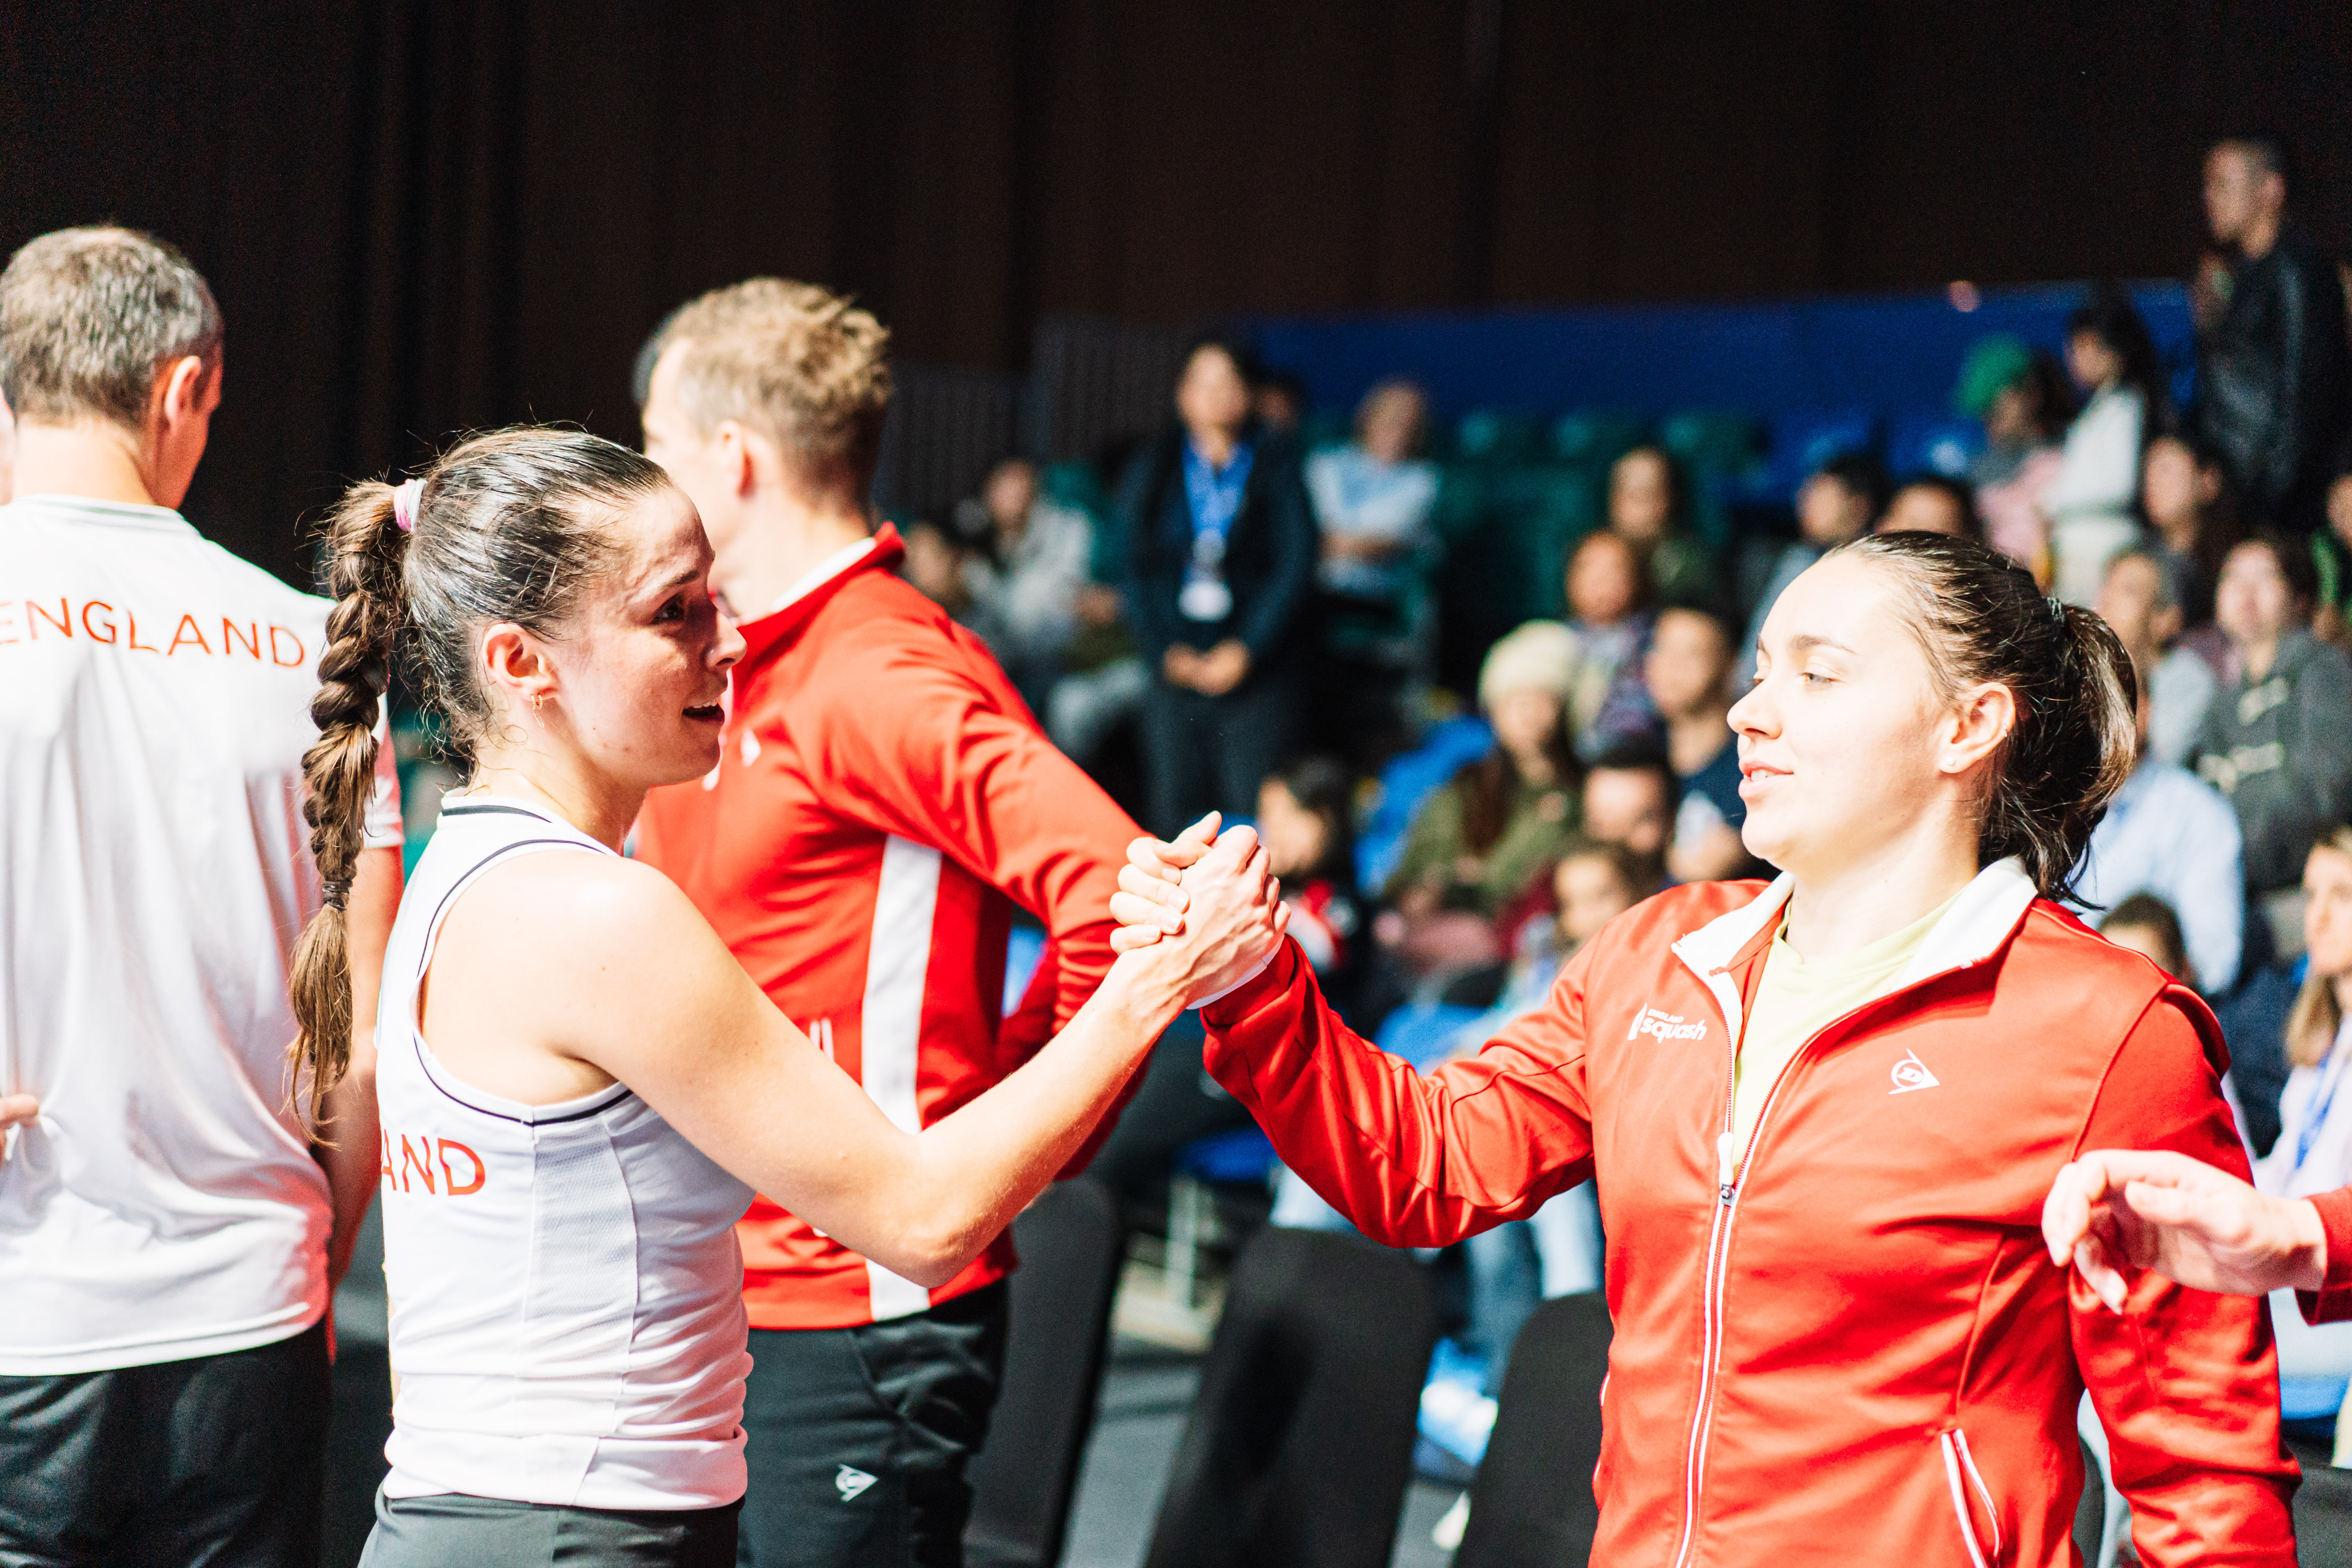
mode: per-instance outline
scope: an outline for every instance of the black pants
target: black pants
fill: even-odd
[[[390,1500],[378,1491],[375,1524],[358,1568],[555,1568],[562,1564],[593,1563],[599,1568],[726,1568],[735,1561],[738,1505],[680,1510],[620,1510],[541,1505],[456,1494]]]
[[[982,1447],[1002,1377],[1008,1288],[1001,1281],[915,1315],[845,1330],[752,1331],[745,1413],[749,1486],[740,1526],[737,1563],[754,1568],[960,1568],[971,1494],[964,1477],[966,1462]]]
[[[323,1322],[290,1338],[241,1352],[90,1373],[0,1377],[0,1568],[131,1568],[149,1564],[212,1568],[315,1568],[320,1560],[325,1436],[330,1402],[330,1373]]]
[[[1233,816],[1255,818],[1257,788],[1266,775],[1290,762],[1299,738],[1298,716],[1303,681],[1295,671],[1276,670],[1252,674],[1234,692],[1214,699],[1156,678],[1143,702],[1141,730],[1147,779],[1148,828],[1170,837],[1213,808]]]

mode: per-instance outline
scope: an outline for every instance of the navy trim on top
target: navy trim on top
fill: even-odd
[[[413,1047],[425,1079],[444,1097],[478,1114],[526,1126],[555,1126],[597,1115],[635,1093],[625,1084],[614,1083],[615,1093],[593,1104],[555,1117],[519,1117],[475,1104],[442,1083],[426,1057],[422,1033],[421,1013],[412,1001],[412,1011],[418,1011],[410,1026]],[[514,850],[535,845],[551,845],[612,854],[609,848],[591,841],[560,837],[541,837],[509,841],[483,858],[450,884],[426,924],[431,951],[437,951],[439,928],[449,902],[468,887],[473,878]],[[545,820],[540,814],[522,807],[485,804],[443,807],[444,813],[509,813]],[[429,968],[429,952],[425,965]]]

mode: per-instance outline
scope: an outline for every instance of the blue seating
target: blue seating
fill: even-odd
[[[1965,478],[1970,464],[1985,447],[1981,426],[1973,421],[1927,416],[1912,416],[1896,420],[1891,427],[1887,448],[1888,469],[1899,481],[1926,472],[1957,479]]]
[[[1358,875],[1360,885],[1370,892],[1381,889],[1402,858],[1403,844],[1412,818],[1426,797],[1449,781],[1462,767],[1484,755],[1493,745],[1493,732],[1482,719],[1465,714],[1431,727],[1418,749],[1391,760],[1381,773],[1381,799],[1360,828],[1356,845]]]
[[[1868,408],[1850,408],[1840,410],[1794,411],[1772,421],[1769,451],[1764,464],[1746,477],[1737,489],[1740,499],[1753,503],[1788,504],[1806,478],[1825,462],[1848,452],[1878,449],[1880,430],[1876,417]]]

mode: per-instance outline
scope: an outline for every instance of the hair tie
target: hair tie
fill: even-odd
[[[2058,596],[2053,595],[2045,597],[2045,604],[2049,610],[2053,626],[2062,632],[2066,628],[2066,605]]]
[[[345,910],[352,883],[349,879],[325,881],[323,885],[323,906],[340,910]]]
[[[424,482],[421,479],[413,479],[394,487],[393,493],[393,511],[395,523],[403,532],[414,532]]]

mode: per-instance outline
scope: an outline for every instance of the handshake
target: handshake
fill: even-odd
[[[1255,829],[1243,825],[1219,834],[1220,816],[1213,811],[1170,842],[1139,837],[1131,844],[1110,909],[1119,924],[1111,942],[1125,963],[1157,967],[1181,990],[1187,1006],[1200,1006],[1233,991],[1265,971],[1280,947],[1291,914]]]

